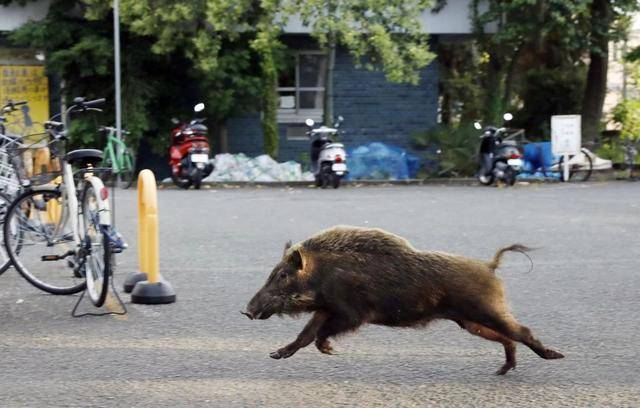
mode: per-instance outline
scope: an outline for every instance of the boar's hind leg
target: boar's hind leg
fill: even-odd
[[[510,370],[516,368],[516,343],[512,340],[504,336],[493,330],[479,324],[468,321],[459,321],[458,324],[472,334],[493,341],[503,344],[505,352],[506,360],[504,364],[496,373],[498,375],[504,375]]]
[[[345,316],[337,315],[333,315],[328,319],[326,320],[318,330],[315,344],[319,351],[325,354],[332,354],[333,350],[328,339],[329,337],[333,337],[343,333],[355,330],[363,323],[362,320],[355,318],[349,318]]]
[[[538,339],[534,337],[530,329],[518,323],[512,315],[502,315],[501,316],[488,319],[484,322],[482,324],[515,341],[523,343],[527,346],[543,359],[557,359],[565,357],[561,353],[545,347]]]
[[[299,349],[307,346],[314,341],[317,332],[320,326],[327,320],[328,316],[326,313],[317,311],[312,317],[301,332],[294,341],[286,346],[281,348],[274,352],[270,353],[270,357],[276,359],[287,358],[296,353]]]

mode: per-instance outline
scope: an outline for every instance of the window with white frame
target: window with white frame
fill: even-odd
[[[278,94],[278,121],[282,123],[290,123],[303,122],[307,117],[318,121],[322,119],[325,88],[325,79],[327,60],[326,55],[320,51],[300,51],[295,54],[295,59],[289,67],[283,71],[280,77],[277,90]]]

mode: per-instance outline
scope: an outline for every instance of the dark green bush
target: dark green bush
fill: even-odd
[[[478,166],[477,155],[480,139],[480,132],[469,123],[463,123],[457,126],[438,125],[431,129],[413,134],[412,139],[413,146],[425,161],[424,175],[428,177],[465,177],[474,175]]]

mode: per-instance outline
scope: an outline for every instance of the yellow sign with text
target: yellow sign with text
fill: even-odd
[[[43,132],[43,123],[49,119],[49,92],[48,79],[45,73],[44,66],[24,65],[0,65],[0,105],[4,105],[9,101],[28,101],[27,105],[19,106],[19,110],[5,116],[7,120],[6,127],[8,133],[24,136]]]

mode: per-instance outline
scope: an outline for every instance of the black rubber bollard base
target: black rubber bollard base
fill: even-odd
[[[131,299],[132,303],[141,304],[164,304],[176,302],[176,295],[173,289],[169,283],[163,281],[156,283],[150,283],[147,281],[143,281],[136,284],[131,294]]]
[[[135,273],[131,273],[126,279],[123,286],[123,290],[127,293],[131,293],[138,282],[145,281],[147,280],[147,274],[143,272],[139,272]]]

